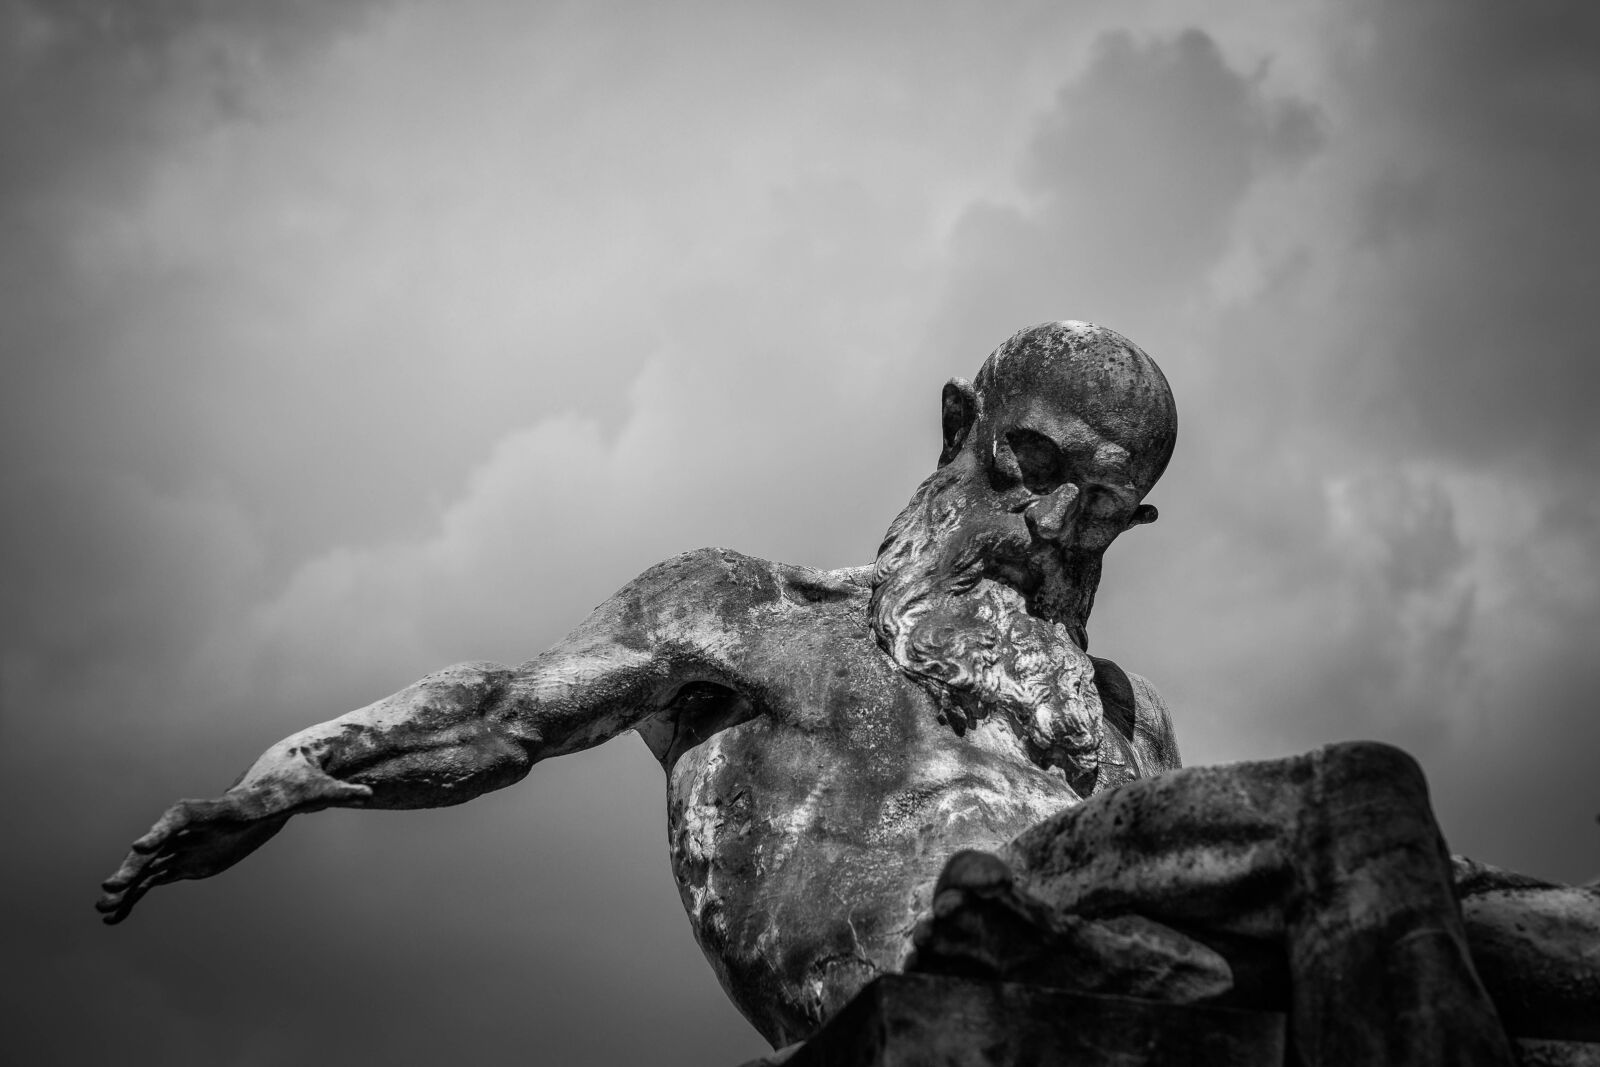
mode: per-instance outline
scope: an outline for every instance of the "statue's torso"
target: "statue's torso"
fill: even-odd
[[[935,699],[880,652],[867,627],[866,591],[806,602],[776,601],[738,653],[741,696],[731,707],[727,690],[687,691],[676,712],[676,742],[664,760],[669,774],[669,831],[674,873],[696,936],[733,1000],[766,1037],[780,1044],[806,1036],[876,973],[899,969],[943,863],[960,848],[994,849],[1078,798],[1062,778],[1031,763],[1011,723],[989,719],[961,737],[940,721]]]

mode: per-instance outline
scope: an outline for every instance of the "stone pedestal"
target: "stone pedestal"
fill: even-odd
[[[1285,1067],[1286,1059],[1285,1017],[1279,1014],[1070,993],[1034,985],[919,974],[884,976],[869,985],[804,1046],[782,1061],[783,1067]],[[1514,1045],[1521,1067],[1600,1067],[1600,1044],[1549,1039],[1515,1038]]]
[[[1284,1061],[1284,1020],[1281,1014],[1167,1004],[1125,998],[1082,995],[1023,984],[914,974],[884,976],[868,986],[796,1054],[783,1067],[1131,1067],[1281,1067]]]

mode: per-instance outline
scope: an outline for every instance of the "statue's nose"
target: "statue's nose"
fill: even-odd
[[[1049,495],[1034,503],[1025,514],[1030,531],[1038,538],[1058,542],[1064,540],[1071,532],[1080,497],[1080,491],[1076,485],[1065,483]]]

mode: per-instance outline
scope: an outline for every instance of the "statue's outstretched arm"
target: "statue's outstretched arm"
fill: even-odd
[[[713,609],[714,598],[696,597],[694,560],[682,556],[643,575],[596,610],[587,621],[554,648],[516,668],[490,663],[465,663],[439,671],[376,703],[297,733],[268,748],[226,793],[213,799],[178,801],[133,846],[122,866],[104,884],[98,907],[109,924],[121,921],[149,888],[177,880],[208,877],[230,867],[276,834],[291,816],[332,807],[413,808],[453,805],[521,780],[537,760],[590,748],[629,729],[654,712],[683,681],[719,675],[719,666],[700,653],[694,606]],[[664,593],[677,607],[671,636],[658,627]]]

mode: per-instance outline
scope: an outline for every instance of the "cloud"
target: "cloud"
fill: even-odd
[[[1137,38],[1123,31],[1100,36],[1084,73],[1061,88],[1052,109],[1040,123],[1019,172],[1026,205],[977,204],[956,226],[948,319],[955,328],[989,337],[1022,323],[1072,316],[1115,325],[1142,339],[1163,327],[1231,241],[1234,212],[1261,174],[1297,166],[1317,150],[1322,137],[1316,107],[1296,98],[1270,96],[1260,78],[1233,70],[1212,38],[1193,28],[1180,34]]]
[[[7,155],[0,192],[8,209],[37,210],[43,201],[113,195],[119,180],[177,138],[233,117],[252,117],[259,107],[256,98],[273,88],[273,80],[339,35],[359,28],[372,4],[319,5],[294,2],[267,7],[241,3],[198,5],[165,1],[131,7],[84,0],[9,0],[0,10],[6,32],[0,36],[15,83],[3,106],[9,137],[29,150]]]
[[[1591,240],[1600,227],[1600,207],[1583,192],[1600,181],[1600,147],[1590,133],[1600,116],[1600,77],[1587,53],[1600,35],[1600,20],[1587,5],[1542,3],[1463,19],[1449,4],[1374,7],[1368,47],[1346,61],[1347,124],[1369,162],[1357,230],[1365,239],[1345,299],[1364,309],[1363,360],[1389,368],[1355,403],[1382,405],[1417,430],[1415,445],[1471,463],[1548,462],[1580,475],[1594,467],[1596,436],[1589,408],[1597,387],[1585,296],[1600,287],[1600,262]]]
[[[1330,538],[1356,584],[1348,588],[1354,602],[1343,609],[1355,615],[1341,620],[1340,629],[1358,634],[1372,644],[1366,655],[1353,658],[1367,675],[1362,686],[1378,698],[1400,704],[1390,714],[1421,705],[1425,714],[1415,717],[1411,728],[1420,735],[1429,728],[1428,715],[1456,705],[1463,695],[1458,680],[1464,669],[1463,652],[1472,631],[1475,586],[1464,576],[1465,552],[1458,537],[1452,500],[1443,486],[1422,476],[1387,471],[1361,480],[1338,480],[1327,484]]]

